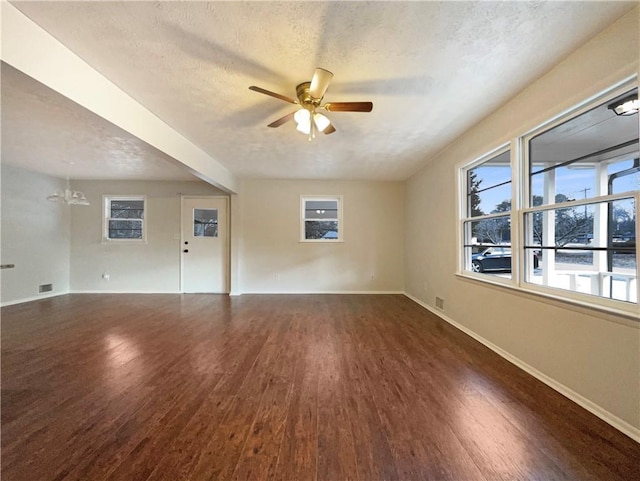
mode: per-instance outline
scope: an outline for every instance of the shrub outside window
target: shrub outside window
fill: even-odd
[[[342,196],[301,196],[301,236],[300,240],[303,242],[341,242],[343,238],[342,233]]]
[[[145,220],[146,200],[145,196],[134,195],[125,195],[117,196],[104,196],[104,230],[103,237],[105,241],[113,241],[144,242],[146,238]]]

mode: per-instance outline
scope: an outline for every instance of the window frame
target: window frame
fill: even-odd
[[[147,216],[148,212],[147,197],[146,195],[131,195],[105,194],[103,197],[103,214],[102,243],[105,244],[115,243],[124,244],[147,244]],[[140,220],[142,224],[142,237],[138,239],[130,238],[113,238],[109,237],[109,221],[114,219],[110,217],[111,211],[111,203],[116,200],[137,201],[143,201],[143,210],[142,217]],[[124,219],[116,219],[120,220]]]
[[[457,274],[470,277],[484,281],[501,285],[513,286],[516,281],[517,270],[513,267],[518,264],[519,253],[514,247],[514,240],[518,232],[516,223],[514,193],[514,152],[511,143],[504,143],[472,161],[457,168],[459,179],[459,193],[458,197],[459,207],[458,237],[457,246],[461,247],[458,258]],[[469,240],[467,233],[466,224],[479,221],[505,217],[508,216],[511,224],[510,243],[512,268],[510,277],[501,277],[482,272],[474,272],[471,268],[471,256],[467,256]],[[475,216],[468,215],[468,202],[469,198],[468,185],[468,172],[501,155],[509,151],[511,174],[511,210],[507,213],[502,212],[486,214]]]
[[[302,194],[300,197],[300,223],[299,242],[304,243],[340,243],[344,242],[343,223],[343,195],[310,195]],[[307,221],[318,221],[318,219],[306,219],[306,201],[337,201],[337,218],[332,218],[320,219],[326,221],[336,221],[338,228],[338,235],[336,239],[307,239],[305,226]]]
[[[458,259],[456,275],[462,277],[485,283],[509,288],[527,294],[531,294],[549,298],[562,302],[631,318],[636,321],[640,319],[640,243],[636,242],[636,302],[623,301],[550,286],[539,285],[528,281],[525,269],[530,268],[526,262],[527,235],[525,221],[527,215],[534,212],[595,204],[623,199],[633,198],[637,209],[640,204],[640,191],[629,191],[622,193],[602,195],[555,204],[531,206],[531,197],[529,141],[533,138],[562,124],[628,91],[639,87],[638,76],[633,75],[567,109],[563,110],[531,129],[513,136],[508,144],[504,144],[469,162],[458,163],[455,168],[458,182],[458,194],[456,198],[458,205],[457,242]],[[493,157],[508,149],[511,145],[512,191],[511,222],[512,275],[510,280],[473,272],[466,269],[465,241],[464,223],[479,217],[467,217],[467,172]],[[636,218],[636,239],[640,238],[640,223]]]
[[[521,165],[523,170],[518,180],[523,194],[518,212],[522,228],[520,234],[519,250],[523,251],[527,243],[525,227],[525,215],[538,212],[589,205],[630,198],[634,199],[636,206],[640,206],[640,192],[629,191],[625,193],[600,195],[584,199],[578,199],[573,201],[535,206],[531,206],[531,171],[529,147],[529,143],[532,139],[589,111],[608,102],[626,92],[638,87],[638,77],[634,77],[618,83],[564,111],[519,137],[522,149]],[[618,314],[634,314],[637,319],[640,306],[640,284],[639,273],[640,247],[636,241],[636,303],[613,299],[550,286],[539,285],[528,281],[527,276],[523,275],[519,286],[524,290],[538,293],[577,304],[595,308]],[[519,265],[520,272],[525,273],[525,265]],[[636,220],[636,240],[638,236],[639,224]]]

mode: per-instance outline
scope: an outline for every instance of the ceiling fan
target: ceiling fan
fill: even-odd
[[[316,132],[322,132],[326,134],[330,134],[336,131],[330,120],[324,115],[316,111],[323,110],[330,112],[371,112],[373,107],[372,102],[328,102],[323,104],[322,101],[333,75],[330,71],[317,67],[310,82],[303,82],[296,87],[297,100],[256,86],[250,86],[249,89],[300,106],[300,108],[269,124],[268,127],[276,128],[293,119],[296,123],[298,131],[309,136],[309,141],[315,137]]]

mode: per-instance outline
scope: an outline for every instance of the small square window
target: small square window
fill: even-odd
[[[337,242],[342,241],[342,196],[301,196],[301,241],[316,242]]]
[[[104,239],[108,241],[144,241],[146,233],[145,230],[145,216],[146,200],[144,196],[104,196]]]

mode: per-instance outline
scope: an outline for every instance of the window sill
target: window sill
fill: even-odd
[[[320,243],[327,244],[344,243],[344,240],[340,239],[336,240],[324,239],[302,239],[297,242],[302,243]]]
[[[144,245],[148,244],[147,239],[109,239],[103,238],[100,244],[107,245]]]

